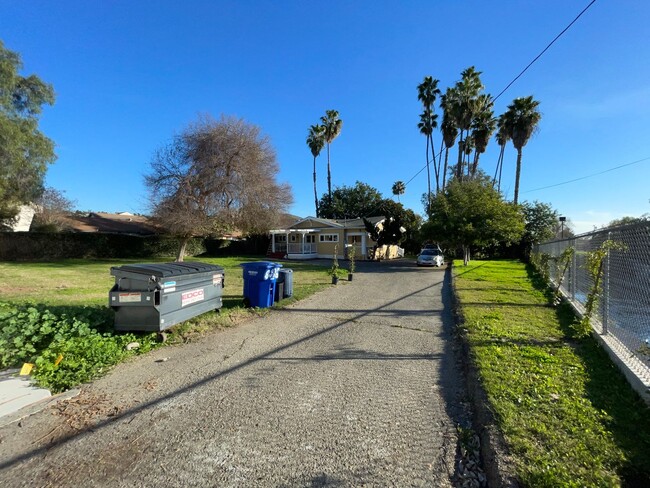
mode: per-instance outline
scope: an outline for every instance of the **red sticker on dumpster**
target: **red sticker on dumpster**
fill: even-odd
[[[196,289],[183,293],[181,297],[181,305],[182,307],[204,300],[204,289]]]
[[[136,302],[141,302],[141,293],[120,293],[119,296],[119,302],[123,303]]]

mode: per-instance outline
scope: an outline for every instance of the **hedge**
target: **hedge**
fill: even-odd
[[[132,258],[175,257],[178,249],[178,240],[170,236],[160,235],[147,236],[101,233],[54,233],[32,232],[0,232],[0,261],[22,261],[95,258]],[[258,255],[266,253],[270,241],[267,235],[253,235],[244,240],[234,241],[224,239],[194,238],[187,245],[186,256],[195,256],[203,254],[209,256],[248,255]]]

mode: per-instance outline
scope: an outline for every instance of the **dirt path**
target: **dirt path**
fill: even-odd
[[[106,377],[83,389],[79,396],[0,430],[0,481],[7,486],[450,486],[457,440],[455,424],[466,421],[460,375],[452,345],[448,279],[443,270],[420,269],[405,261],[362,265],[353,282],[345,282],[285,309],[183,346],[165,348],[118,367]]]

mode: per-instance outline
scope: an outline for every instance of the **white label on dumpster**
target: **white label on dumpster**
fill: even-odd
[[[197,289],[186,292],[181,295],[181,306],[183,307],[204,300],[204,290],[203,288]]]
[[[174,292],[176,289],[176,281],[167,281],[162,284],[162,287],[164,291],[164,293]]]
[[[120,293],[119,296],[119,302],[122,303],[137,302],[141,302],[141,293]]]
[[[213,274],[213,280],[212,278],[213,285],[221,285],[222,283],[223,275],[219,274],[215,274],[214,276]]]

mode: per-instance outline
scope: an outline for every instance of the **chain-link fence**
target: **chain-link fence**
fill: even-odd
[[[620,244],[623,250],[609,250],[602,264],[602,290],[598,297],[598,303],[591,320],[592,325],[620,360],[630,368],[646,386],[650,383],[650,221],[624,226],[612,227],[567,239],[539,244],[533,251],[552,258],[540,262],[547,262],[550,280],[555,284],[561,281],[561,291],[580,313],[584,313],[588,298],[593,286],[593,281],[587,267],[588,253],[598,250],[608,239]],[[558,266],[562,252],[573,246],[574,253],[564,255],[570,257],[563,277],[564,266]]]

